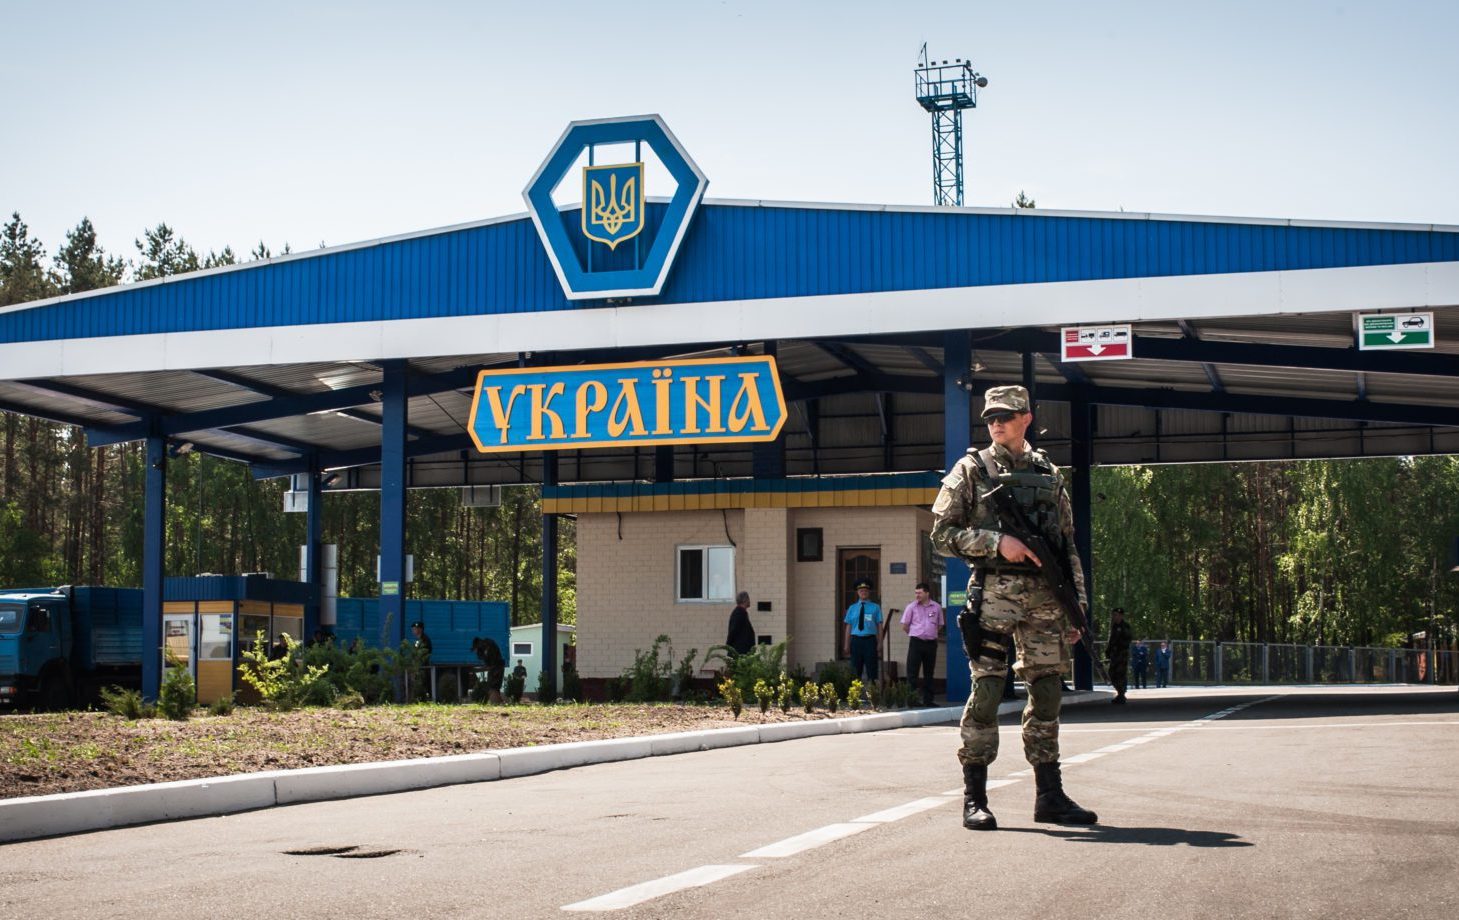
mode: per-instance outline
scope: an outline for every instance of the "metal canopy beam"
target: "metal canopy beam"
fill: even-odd
[[[228,428],[318,412],[338,411],[379,401],[381,392],[381,384],[366,384],[322,393],[300,394],[194,413],[169,414],[162,417],[161,426],[164,435],[175,436],[212,429]],[[407,396],[416,397],[469,388],[475,383],[476,368],[433,375],[412,375]],[[105,434],[115,440],[97,440],[97,444],[136,440],[146,436],[145,424],[140,423],[117,426]]]
[[[12,381],[17,385],[40,391],[84,400],[111,410],[123,412],[141,418],[161,414],[162,410],[155,406],[68,383],[63,380],[24,380]]]
[[[1202,340],[1163,338],[1136,335],[1132,346],[1134,358],[1204,363],[1428,376],[1459,377],[1459,356],[1440,353],[1360,351],[1354,347],[1342,348],[1225,342]],[[1013,351],[1033,350],[1045,353],[1059,353],[1059,334],[1040,330],[1020,330],[1004,333],[979,343],[980,348]]]
[[[881,371],[865,359],[846,346],[835,342],[815,341],[811,343],[831,356],[848,368],[852,369],[863,375],[879,375]]]
[[[891,375],[874,371],[810,382],[787,380],[781,385],[787,400],[793,402],[866,392],[920,393],[934,395],[942,393],[942,381],[936,377],[921,377],[906,375]]]
[[[193,369],[193,374],[237,387],[271,399],[280,399],[302,395],[295,391],[258,381],[233,372],[215,369]],[[339,415],[378,426],[383,425],[383,419],[358,409],[337,410]],[[428,431],[408,425],[407,431],[410,436],[417,437],[429,435]]]
[[[1398,423],[1442,427],[1459,427],[1459,408],[1443,407],[1273,396],[1254,396],[1146,388],[1090,387],[1083,391],[1090,403],[1154,409],[1178,409],[1242,413],[1274,416]],[[1074,397],[1074,388],[1064,385],[1045,385],[1040,388],[1040,398],[1068,402]]]
[[[51,409],[30,406],[8,400],[0,400],[0,410],[15,414],[33,417],[61,424],[73,425],[90,431],[105,431],[110,430],[104,426],[98,426],[96,422],[70,413]]]
[[[1215,367],[1208,363],[1202,363],[1202,369],[1211,385],[1213,392],[1224,392],[1225,387]],[[1190,340],[1199,340],[1199,336],[1193,324],[1186,319],[1177,320],[1177,324],[1186,338]]]

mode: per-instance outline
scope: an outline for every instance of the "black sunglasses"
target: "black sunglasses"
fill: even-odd
[[[1015,419],[1019,413],[1011,412],[997,412],[985,416],[984,420],[986,424],[999,423],[1007,423]]]

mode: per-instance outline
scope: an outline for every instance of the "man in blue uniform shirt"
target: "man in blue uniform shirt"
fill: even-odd
[[[866,682],[875,682],[879,675],[879,650],[882,633],[883,614],[879,605],[870,599],[871,583],[864,579],[856,584],[857,599],[849,606],[843,621],[848,627],[842,651],[850,657],[852,671],[857,678],[862,678],[864,673]]]

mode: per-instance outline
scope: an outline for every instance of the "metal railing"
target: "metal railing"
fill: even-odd
[[[1170,650],[1169,685],[1270,684],[1459,683],[1459,651],[1443,650],[1172,640],[1167,640]],[[1159,686],[1155,656],[1162,640],[1145,640],[1151,656],[1146,673],[1147,686]],[[1096,651],[1103,659],[1106,642],[1096,641]],[[1137,677],[1132,663],[1129,674],[1130,686],[1135,686]]]

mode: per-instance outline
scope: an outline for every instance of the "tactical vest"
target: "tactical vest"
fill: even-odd
[[[1019,506],[1055,552],[1066,553],[1068,549],[1060,519],[1060,492],[1062,485],[1056,469],[1043,453],[1036,451],[1032,452],[1029,468],[1002,470],[991,447],[977,452],[976,458],[990,490],[995,486],[1006,486]],[[1001,559],[989,567],[992,571],[1033,571],[1037,568],[1029,564],[1014,564]]]

